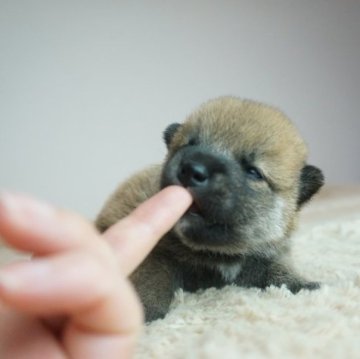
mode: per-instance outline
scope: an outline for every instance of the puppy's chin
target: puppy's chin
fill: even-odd
[[[226,254],[232,254],[241,253],[244,248],[244,243],[241,243],[238,239],[236,240],[230,235],[231,231],[226,224],[212,222],[214,223],[209,222],[199,213],[188,211],[176,224],[173,230],[183,244],[195,251],[203,251]]]

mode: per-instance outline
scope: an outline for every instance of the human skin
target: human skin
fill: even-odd
[[[91,223],[75,213],[57,208],[28,196],[10,193],[5,193],[0,196],[0,235],[6,244],[19,250],[32,254],[32,259],[10,264],[0,269],[0,357],[4,359],[30,359],[47,358],[54,359],[131,358],[137,338],[142,326],[143,316],[141,305],[128,277],[147,255],[158,241],[174,224],[191,204],[192,200],[188,192],[180,187],[172,186],[166,188],[138,207],[135,211],[100,235]]]

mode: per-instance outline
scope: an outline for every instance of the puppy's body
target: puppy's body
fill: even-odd
[[[296,226],[299,209],[322,185],[323,179],[320,169],[306,164],[307,148],[290,121],[278,110],[256,102],[225,97],[210,101],[202,106],[182,124],[171,124],[163,135],[169,151],[164,164],[150,167],[131,178],[118,189],[105,205],[96,222],[98,228],[103,231],[129,213],[141,203],[164,187],[174,184],[186,187],[192,194],[194,203],[187,213],[181,218],[170,232],[165,235],[147,258],[131,277],[144,305],[147,321],[163,317],[167,312],[175,291],[180,288],[190,291],[211,287],[220,287],[232,283],[247,287],[253,286],[264,288],[270,285],[280,286],[284,283],[291,291],[296,292],[303,288],[313,289],[319,286],[300,277],[291,269],[288,238]]]

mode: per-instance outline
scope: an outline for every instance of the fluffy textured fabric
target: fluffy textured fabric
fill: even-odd
[[[220,290],[210,289],[193,294],[178,292],[170,312],[165,319],[156,321],[146,327],[138,347],[136,359],[154,358],[158,359],[167,358],[191,359],[280,358],[360,358],[360,189],[356,188],[351,191],[327,191],[305,209],[301,219],[299,229],[293,238],[293,257],[297,270],[308,278],[322,282],[321,290],[314,291],[302,291],[295,295],[285,288],[271,287],[263,291],[254,288],[248,289],[229,286]]]

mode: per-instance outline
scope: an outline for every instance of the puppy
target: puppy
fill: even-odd
[[[174,123],[165,130],[164,138],[168,151],[164,164],[150,167],[132,177],[117,190],[107,202],[96,220],[97,229],[103,231],[129,213],[141,203],[164,187],[175,184],[186,187],[193,196],[193,204],[172,229],[162,239],[131,277],[144,306],[146,321],[162,318],[167,313],[175,291],[180,288],[192,292],[201,288],[222,287],[228,284],[235,284],[240,286],[265,288],[271,285],[280,286],[284,284],[294,293],[302,289],[317,289],[319,284],[300,277],[292,268],[290,261],[290,247],[289,238],[296,226],[300,208],[320,189],[323,183],[323,173],[316,167],[306,164],[307,150],[304,142],[293,125],[284,114],[274,108],[257,102],[230,97],[221,97],[205,103],[182,124]]]

